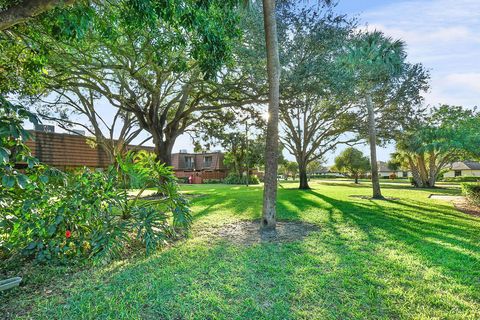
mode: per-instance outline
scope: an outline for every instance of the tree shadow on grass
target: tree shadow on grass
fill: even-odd
[[[86,318],[201,319],[300,319],[320,318],[325,319],[437,318],[474,318],[479,315],[479,292],[476,288],[480,284],[478,235],[479,219],[467,222],[460,213],[457,217],[451,207],[407,200],[393,201],[375,201],[356,199],[341,200],[314,191],[286,190],[279,191],[279,219],[296,219],[313,221],[321,228],[300,241],[290,243],[238,246],[227,241],[203,242],[197,239],[192,239],[147,259],[135,260],[122,267],[105,272],[89,272],[70,285],[64,294],[55,295],[47,300],[36,300],[31,318],[77,318],[79,314]],[[221,192],[218,197],[206,197],[193,200],[201,209],[195,212],[195,218],[221,217],[224,211],[239,219],[259,217],[261,213],[261,193],[253,194],[237,189],[235,193]]]
[[[403,245],[420,259],[431,265],[439,267],[464,285],[471,285],[480,281],[480,271],[478,267],[480,260],[480,237],[474,225],[466,223],[453,214],[445,215],[445,211],[434,207],[421,207],[417,205],[406,205],[405,201],[395,202],[395,206],[387,207],[380,205],[378,201],[348,202],[331,198],[311,190],[319,199],[331,204],[335,209],[340,211],[345,220],[360,227],[373,242],[380,243],[387,238]],[[480,226],[480,219],[476,219],[477,227]],[[379,229],[384,232],[374,232]]]

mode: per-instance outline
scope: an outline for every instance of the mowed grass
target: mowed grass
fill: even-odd
[[[194,225],[191,238],[148,258],[139,257],[103,267],[97,267],[65,277],[46,292],[41,290],[34,296],[22,295],[22,288],[9,292],[4,300],[26,310],[20,317],[38,319],[480,319],[480,218],[458,212],[448,203],[427,198],[430,193],[458,194],[458,189],[415,190],[405,185],[384,185],[383,194],[399,200],[381,201],[349,197],[353,195],[370,195],[371,189],[366,182],[359,186],[346,182],[312,182],[310,191],[298,191],[295,183],[283,183],[279,189],[278,220],[299,220],[316,224],[320,230],[299,241],[288,243],[267,243],[245,246],[224,240],[199,238],[195,236],[198,230],[241,220],[260,219],[263,188],[255,186],[194,185],[181,187],[186,193],[191,194]],[[25,286],[33,285],[36,279],[26,279]]]

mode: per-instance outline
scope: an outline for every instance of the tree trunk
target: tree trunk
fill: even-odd
[[[269,108],[268,106],[269,117],[267,124],[265,159],[264,193],[263,197],[262,228],[267,229],[275,229],[276,225],[276,207],[277,185],[278,147],[278,129],[279,107],[279,89],[280,69],[275,8],[275,0],[263,0],[263,8],[266,48],[267,54],[267,67],[269,87]]]
[[[423,154],[417,156],[418,169],[420,177],[422,182],[422,186],[424,187],[428,187],[429,185],[428,173],[426,168],[425,159],[423,155]]]
[[[413,157],[408,156],[408,159],[410,167],[412,174],[413,179],[416,187],[422,188],[424,185],[419,172],[418,168],[415,164],[412,158]]]
[[[376,152],[376,137],[375,118],[373,105],[372,100],[370,95],[367,95],[366,99],[366,103],[368,112],[368,123],[369,141],[370,147],[371,169],[371,175],[373,191],[373,198],[378,199],[383,199],[381,192],[378,173],[378,168]]]
[[[169,140],[165,141],[162,141],[154,142],[155,146],[154,151],[156,155],[156,160],[169,166],[171,166],[171,155],[174,143],[174,140]]]
[[[431,187],[435,187],[435,184],[438,172],[436,162],[436,157],[434,152],[432,150],[429,154],[429,186]]]
[[[354,173],[355,184],[356,184],[360,183],[358,181],[358,173]]]
[[[1,11],[0,14],[0,30],[4,30],[9,28],[17,24],[25,22],[27,20],[54,8],[58,6],[74,4],[75,0],[25,0],[10,7]]]
[[[308,182],[308,179],[306,167],[307,165],[303,163],[301,164],[299,164],[299,176],[300,180],[299,189],[303,190],[307,190],[310,189]]]

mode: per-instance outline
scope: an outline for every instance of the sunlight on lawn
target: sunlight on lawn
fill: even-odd
[[[262,188],[258,187],[195,185],[182,186],[184,193],[202,196],[190,197],[195,220],[192,238],[149,258],[141,258],[77,275],[68,286],[45,299],[38,297],[27,300],[32,306],[29,314],[39,318],[73,318],[81,314],[85,318],[203,319],[208,318],[230,319],[235,318],[282,319],[445,318],[471,319],[480,318],[479,218],[457,212],[449,203],[428,199],[429,190],[415,190],[407,186],[385,186],[385,196],[398,197],[398,201],[374,201],[348,197],[352,195],[369,195],[371,190],[366,183],[359,186],[315,182],[311,191],[298,191],[295,183],[282,183],[284,188],[279,190],[278,220],[300,220],[316,224],[320,230],[297,242],[243,246],[223,240],[195,238],[198,230],[234,221],[258,219],[261,213]]]

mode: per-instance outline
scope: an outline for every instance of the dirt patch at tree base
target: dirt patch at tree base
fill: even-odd
[[[440,200],[448,201],[453,203],[454,207],[459,211],[468,214],[478,216],[480,216],[480,207],[477,206],[471,203],[463,196],[456,196],[446,195],[436,194],[432,194],[428,197],[430,198]]]
[[[465,199],[461,200],[458,200],[453,202],[455,208],[460,211],[467,214],[478,216],[480,216],[480,207],[474,205],[469,202]]]
[[[387,200],[391,201],[400,200],[399,198],[391,197],[385,197],[381,199],[375,198],[371,197],[373,196],[359,195],[349,195],[349,197],[354,198],[356,198],[368,200]]]
[[[216,227],[212,227],[204,229],[198,231],[197,236],[201,238],[206,238],[209,240],[215,240],[222,239],[240,245],[249,245],[261,243],[282,243],[298,241],[303,239],[313,232],[320,231],[319,227],[313,224],[295,221],[277,221],[276,228],[275,230],[261,230],[260,225],[260,220],[254,221],[240,221],[226,224]]]

